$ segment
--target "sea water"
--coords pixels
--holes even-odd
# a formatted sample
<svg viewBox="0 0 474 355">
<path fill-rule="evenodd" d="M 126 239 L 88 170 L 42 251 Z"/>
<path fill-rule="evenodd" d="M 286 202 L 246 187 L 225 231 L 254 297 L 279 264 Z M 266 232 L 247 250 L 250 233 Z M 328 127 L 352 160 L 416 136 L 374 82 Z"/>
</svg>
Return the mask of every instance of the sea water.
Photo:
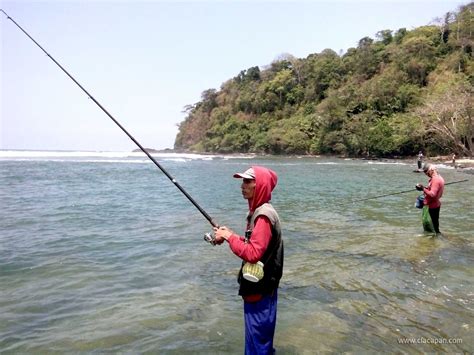
<svg viewBox="0 0 474 355">
<path fill-rule="evenodd" d="M 212 230 L 210 224 L 162 172 L 141 153 L 44 152 L 0 152 L 0 352 L 11 353 L 202 353 L 242 353 L 244 338 L 242 300 L 238 297 L 236 277 L 240 263 L 226 245 L 213 246 L 203 241 L 203 234 Z M 426 183 L 426 175 L 412 173 L 416 162 L 347 160 L 334 158 L 223 156 L 167 153 L 154 156 L 157 160 L 216 222 L 243 234 L 247 204 L 240 194 L 240 180 L 231 178 L 233 173 L 243 171 L 253 164 L 266 166 L 277 172 L 279 179 L 272 201 L 281 218 L 285 248 L 284 276 L 281 280 L 275 346 L 279 354 L 417 352 L 474 352 L 473 331 L 474 307 L 474 185 L 472 176 L 441 165 L 438 169 L 447 182 L 470 179 L 466 182 L 446 186 L 440 220 L 443 236 L 433 237 L 422 232 L 421 210 L 414 208 L 417 191 L 356 202 L 367 198 L 411 189 L 417 182 Z"/>
</svg>

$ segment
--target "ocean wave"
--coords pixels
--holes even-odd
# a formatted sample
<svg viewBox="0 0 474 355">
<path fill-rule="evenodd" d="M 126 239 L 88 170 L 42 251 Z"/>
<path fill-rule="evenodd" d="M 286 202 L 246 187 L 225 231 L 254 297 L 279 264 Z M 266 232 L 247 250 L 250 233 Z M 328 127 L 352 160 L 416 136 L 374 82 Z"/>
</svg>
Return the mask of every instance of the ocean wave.
<svg viewBox="0 0 474 355">
<path fill-rule="evenodd" d="M 367 164 L 372 165 L 414 165 L 414 163 L 413 162 L 401 161 L 368 161 Z"/>
<path fill-rule="evenodd" d="M 453 165 L 440 163 L 441 164 L 434 164 L 436 168 L 441 169 L 450 169 L 454 170 L 456 168 Z"/>
<path fill-rule="evenodd" d="M 46 157 L 34 158 L 2 158 L 0 155 L 0 161 L 5 161 L 28 162 L 36 161 L 43 162 L 70 162 L 75 163 L 73 162 L 80 163 L 116 163 L 137 164 L 141 164 L 150 163 L 152 162 L 148 159 L 91 159 L 83 158 L 85 159 L 73 158 L 50 158 Z"/>
<path fill-rule="evenodd" d="M 149 161 L 144 152 L 121 152 L 87 151 L 34 151 L 12 150 L 0 150 L 0 160 L 17 160 L 21 161 L 38 160 L 73 161 L 79 160 L 83 162 L 114 162 L 141 163 Z M 236 158 L 242 159 L 255 157 L 252 155 L 217 155 L 190 153 L 176 153 L 172 152 L 168 153 L 161 152 L 159 153 L 151 153 L 151 156 L 158 159 L 169 161 L 184 162 L 192 160 L 205 160 L 224 159 L 226 160 Z"/>
</svg>

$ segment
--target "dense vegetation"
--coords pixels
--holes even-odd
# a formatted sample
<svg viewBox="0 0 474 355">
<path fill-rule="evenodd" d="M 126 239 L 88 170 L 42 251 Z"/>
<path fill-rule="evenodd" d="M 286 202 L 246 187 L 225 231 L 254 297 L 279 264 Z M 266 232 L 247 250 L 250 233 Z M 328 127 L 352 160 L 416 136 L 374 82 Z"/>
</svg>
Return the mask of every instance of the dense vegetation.
<svg viewBox="0 0 474 355">
<path fill-rule="evenodd" d="M 420 150 L 433 154 L 455 153 L 472 157 L 474 152 L 474 138 L 472 97 L 474 80 L 473 47 L 473 15 L 474 3 L 470 3 L 428 25 L 411 30 L 380 30 L 374 39 L 367 37 L 360 39 L 357 48 L 351 48 L 341 55 L 329 49 L 302 59 L 285 54 L 262 70 L 257 66 L 242 71 L 235 77 L 222 84 L 220 91 L 211 88 L 202 93 L 201 101 L 186 108 L 186 118 L 179 126 L 174 149 L 200 152 L 294 154 L 334 154 L 350 156 L 401 156 L 412 155 Z"/>
</svg>

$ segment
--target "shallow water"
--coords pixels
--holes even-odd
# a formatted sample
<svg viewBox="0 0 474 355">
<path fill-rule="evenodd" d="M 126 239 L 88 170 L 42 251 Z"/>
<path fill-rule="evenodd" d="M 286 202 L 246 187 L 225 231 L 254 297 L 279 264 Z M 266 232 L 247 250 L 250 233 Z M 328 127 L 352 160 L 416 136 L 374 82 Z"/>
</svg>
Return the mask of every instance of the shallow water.
<svg viewBox="0 0 474 355">
<path fill-rule="evenodd" d="M 0 351 L 8 353 L 71 352 L 243 353 L 242 303 L 237 294 L 236 276 L 240 263 L 227 246 L 213 247 L 203 241 L 201 236 L 212 229 L 204 217 L 153 164 L 140 154 L 48 154 L 22 152 L 13 156 L 5 153 L 0 155 Z M 420 211 L 413 207 L 417 191 L 354 203 L 350 201 L 409 189 L 426 177 L 412 173 L 414 166 L 403 162 L 385 162 L 316 158 L 281 158 L 221 157 L 165 154 L 156 157 L 195 200 L 220 224 L 242 233 L 246 206 L 232 173 L 245 169 L 251 164 L 265 165 L 275 170 L 280 178 L 272 200 L 282 220 L 285 243 L 285 267 L 279 295 L 278 319 L 275 346 L 279 354 L 297 354 L 327 352 L 377 353 L 384 352 L 473 352 L 474 252 L 473 177 L 443 166 L 439 169 L 446 181 L 470 180 L 446 187 L 440 221 L 443 236 L 434 238 L 422 232 Z"/>
</svg>

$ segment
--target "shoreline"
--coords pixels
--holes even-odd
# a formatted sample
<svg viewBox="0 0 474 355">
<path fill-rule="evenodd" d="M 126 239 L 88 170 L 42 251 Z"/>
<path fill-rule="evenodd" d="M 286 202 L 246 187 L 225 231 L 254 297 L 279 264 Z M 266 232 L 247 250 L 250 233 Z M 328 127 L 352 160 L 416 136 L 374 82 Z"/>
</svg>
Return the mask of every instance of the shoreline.
<svg viewBox="0 0 474 355">
<path fill-rule="evenodd" d="M 227 153 L 201 152 L 181 150 L 176 150 L 168 148 L 164 149 L 159 149 L 145 148 L 145 150 L 151 154 L 190 154 L 197 155 L 218 156 L 239 157 L 241 156 L 259 158 L 258 157 L 307 158 L 318 158 L 352 160 L 368 161 L 391 162 L 399 161 L 407 164 L 411 164 L 416 167 L 417 165 L 417 156 L 409 156 L 403 157 L 399 156 L 393 157 L 355 157 L 339 155 L 325 154 L 276 154 L 242 153 Z M 448 167 L 453 167 L 452 156 L 434 156 L 432 157 L 424 157 L 423 162 L 428 162 L 437 165 L 444 165 Z M 455 160 L 455 169 L 461 169 L 474 170 L 474 158 L 464 157 L 460 157 Z M 45 153 L 80 153 L 80 151 L 60 150 L 23 150 L 11 149 L 3 150 L 3 148 L 0 152 L 4 152 L 25 153 L 29 152 L 36 153 L 40 152 Z M 143 153 L 139 148 L 132 151 L 113 152 L 97 151 L 82 151 L 85 153 L 110 153 L 112 154 L 121 153 L 125 154 L 130 153 Z"/>
</svg>

